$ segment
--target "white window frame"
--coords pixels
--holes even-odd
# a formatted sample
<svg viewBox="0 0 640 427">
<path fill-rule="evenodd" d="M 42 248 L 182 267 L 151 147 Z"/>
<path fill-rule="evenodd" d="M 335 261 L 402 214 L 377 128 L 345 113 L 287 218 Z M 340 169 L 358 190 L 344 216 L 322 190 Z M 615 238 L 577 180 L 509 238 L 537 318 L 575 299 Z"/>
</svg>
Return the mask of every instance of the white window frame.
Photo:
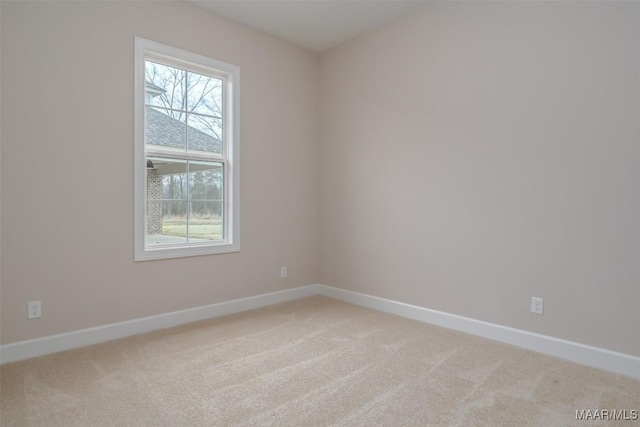
<svg viewBox="0 0 640 427">
<path fill-rule="evenodd" d="M 135 37 L 134 80 L 134 163 L 134 261 L 142 261 L 235 252 L 240 252 L 240 164 L 239 160 L 240 118 L 240 70 L 238 66 L 149 40 Z M 225 101 L 223 118 L 225 131 L 223 139 L 224 165 L 224 240 L 204 244 L 198 243 L 175 244 L 155 247 L 146 245 L 147 219 L 147 194 L 145 128 L 145 59 L 157 59 L 162 58 L 166 63 L 186 70 L 200 73 L 204 70 L 224 78 L 225 86 Z M 221 161 L 212 157 L 211 161 Z"/>
</svg>

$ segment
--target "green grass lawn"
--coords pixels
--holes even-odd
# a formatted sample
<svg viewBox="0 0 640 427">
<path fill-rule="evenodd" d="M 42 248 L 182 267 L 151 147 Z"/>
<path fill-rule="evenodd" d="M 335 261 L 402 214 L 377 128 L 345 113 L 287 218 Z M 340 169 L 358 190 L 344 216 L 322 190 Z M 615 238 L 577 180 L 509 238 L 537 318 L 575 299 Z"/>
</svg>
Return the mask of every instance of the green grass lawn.
<svg viewBox="0 0 640 427">
<path fill-rule="evenodd" d="M 192 217 L 189 222 L 189 237 L 197 239 L 218 240 L 222 240 L 222 219 L 215 217 Z M 170 219 L 163 219 L 162 228 L 162 234 L 179 237 L 186 237 L 186 218 L 182 217 L 174 217 Z"/>
</svg>

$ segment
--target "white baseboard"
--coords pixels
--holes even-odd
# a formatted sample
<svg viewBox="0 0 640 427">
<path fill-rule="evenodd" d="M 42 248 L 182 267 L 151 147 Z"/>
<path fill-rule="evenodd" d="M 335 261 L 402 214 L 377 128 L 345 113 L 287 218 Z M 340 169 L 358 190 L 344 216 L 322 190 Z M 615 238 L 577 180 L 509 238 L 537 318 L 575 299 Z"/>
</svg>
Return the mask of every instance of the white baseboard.
<svg viewBox="0 0 640 427">
<path fill-rule="evenodd" d="M 94 344 L 161 329 L 298 299 L 315 295 L 321 295 L 377 310 L 491 339 L 564 359 L 581 364 L 598 368 L 640 379 L 640 357 L 630 355 L 517 329 L 426 308 L 319 284 L 315 284 L 224 302 L 97 327 L 9 344 L 0 346 L 0 363 L 7 363 Z"/>
<path fill-rule="evenodd" d="M 7 363 L 94 344 L 197 321 L 207 319 L 311 296 L 318 294 L 317 285 L 309 285 L 225 302 L 224 302 L 142 318 L 50 336 L 0 346 L 0 363 Z"/>
<path fill-rule="evenodd" d="M 514 345 L 523 348 L 558 357 L 581 364 L 602 369 L 640 379 L 640 357 L 625 354 L 561 339 L 482 321 L 386 299 L 319 284 L 317 288 L 319 294 L 328 297 L 412 319 L 460 331 Z"/>
</svg>

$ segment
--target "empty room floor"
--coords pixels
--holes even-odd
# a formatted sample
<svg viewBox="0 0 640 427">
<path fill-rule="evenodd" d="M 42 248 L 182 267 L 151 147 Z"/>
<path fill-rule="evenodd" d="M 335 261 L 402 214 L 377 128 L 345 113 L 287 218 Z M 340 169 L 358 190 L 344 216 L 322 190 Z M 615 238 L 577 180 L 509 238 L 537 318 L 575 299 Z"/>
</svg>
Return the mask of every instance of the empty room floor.
<svg viewBox="0 0 640 427">
<path fill-rule="evenodd" d="M 640 381 L 496 342 L 322 297 L 317 296 L 1 366 L 0 374 L 1 424 L 5 426 L 104 426 L 327 425 L 389 426 L 408 425 L 520 425 L 556 426 L 602 424 L 576 420 L 576 410 L 614 409 L 631 411 L 639 409 Z M 637 421 L 614 421 L 614 425 L 637 425 Z"/>
</svg>

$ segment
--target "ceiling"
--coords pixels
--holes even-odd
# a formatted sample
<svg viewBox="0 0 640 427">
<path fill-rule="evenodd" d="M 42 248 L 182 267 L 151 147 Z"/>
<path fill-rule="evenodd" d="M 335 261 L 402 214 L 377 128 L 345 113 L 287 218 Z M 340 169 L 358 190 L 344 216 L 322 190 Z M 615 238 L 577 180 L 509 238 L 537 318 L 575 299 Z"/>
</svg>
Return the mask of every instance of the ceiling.
<svg viewBox="0 0 640 427">
<path fill-rule="evenodd" d="M 241 23 L 316 52 L 323 52 L 398 17 L 423 7 L 427 2 L 420 0 L 405 1 L 401 0 L 287 0 L 246 0 L 224 1 L 202 0 L 185 0 L 190 3 L 234 21 Z"/>
</svg>

